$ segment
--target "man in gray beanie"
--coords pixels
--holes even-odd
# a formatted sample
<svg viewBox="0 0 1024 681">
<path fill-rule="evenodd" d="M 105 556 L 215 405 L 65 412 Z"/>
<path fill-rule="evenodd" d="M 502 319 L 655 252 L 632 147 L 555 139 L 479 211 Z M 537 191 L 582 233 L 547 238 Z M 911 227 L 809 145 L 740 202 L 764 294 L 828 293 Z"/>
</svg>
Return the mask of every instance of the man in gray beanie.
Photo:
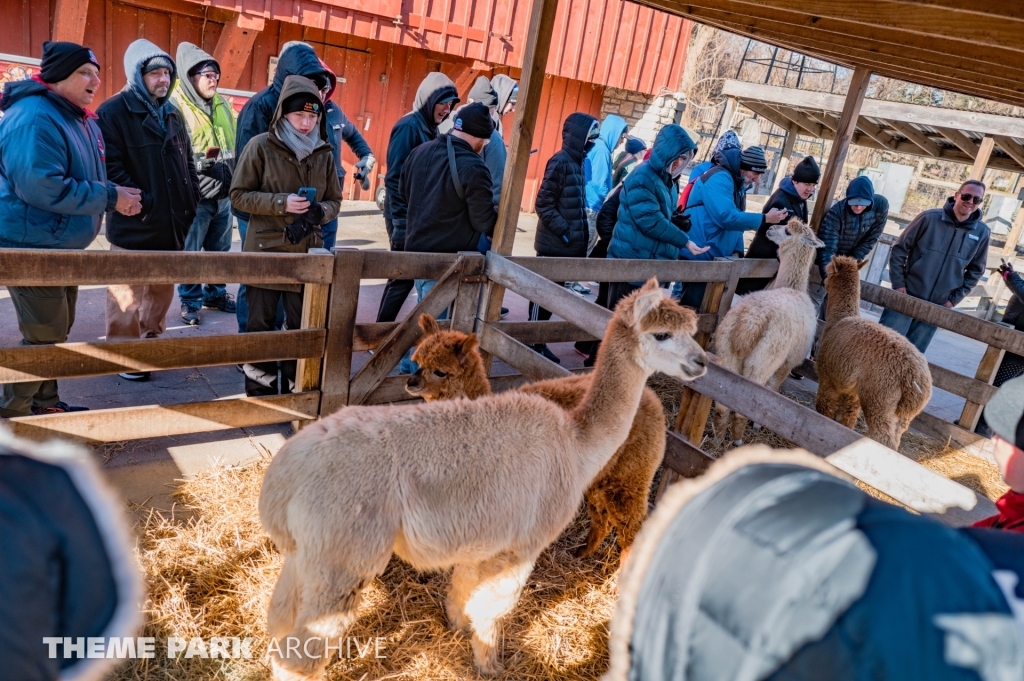
<svg viewBox="0 0 1024 681">
<path fill-rule="evenodd" d="M 128 83 L 122 91 L 105 101 L 98 109 L 99 125 L 106 143 L 106 166 L 109 179 L 115 183 L 141 190 L 141 212 L 133 217 L 115 213 L 108 218 L 106 235 L 112 250 L 145 250 L 182 251 L 200 201 L 200 189 L 189 132 L 180 112 L 169 100 L 177 78 L 177 68 L 170 56 L 148 40 L 138 39 L 125 51 L 124 64 Z M 166 314 L 174 298 L 174 284 L 130 285 L 115 284 L 108 287 L 106 317 L 108 340 L 135 340 L 158 337 L 166 328 Z M 125 372 L 120 378 L 137 381 L 149 380 L 149 372 Z"/>
</svg>

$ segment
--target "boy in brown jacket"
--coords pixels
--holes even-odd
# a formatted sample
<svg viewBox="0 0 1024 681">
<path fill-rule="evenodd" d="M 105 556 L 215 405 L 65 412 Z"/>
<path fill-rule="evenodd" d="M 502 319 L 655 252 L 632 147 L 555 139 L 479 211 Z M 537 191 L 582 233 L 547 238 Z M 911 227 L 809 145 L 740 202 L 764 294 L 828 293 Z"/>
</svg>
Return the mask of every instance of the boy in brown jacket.
<svg viewBox="0 0 1024 681">
<path fill-rule="evenodd" d="M 230 198 L 234 207 L 251 215 L 243 251 L 301 253 L 322 246 L 320 227 L 337 216 L 342 196 L 331 145 L 328 140 L 322 102 L 313 81 L 301 76 L 289 76 L 285 81 L 269 131 L 252 138 L 239 157 L 231 185 Z M 301 285 L 247 285 L 246 298 L 249 307 L 246 331 L 253 332 L 273 330 L 278 302 L 283 299 L 287 329 L 298 329 L 301 322 L 302 300 Z M 294 386 L 296 360 L 282 362 L 282 381 L 278 384 L 276 362 L 244 364 L 246 395 L 253 396 L 290 393 Z M 315 188 L 317 194 L 312 202 L 298 195 L 299 188 Z"/>
</svg>

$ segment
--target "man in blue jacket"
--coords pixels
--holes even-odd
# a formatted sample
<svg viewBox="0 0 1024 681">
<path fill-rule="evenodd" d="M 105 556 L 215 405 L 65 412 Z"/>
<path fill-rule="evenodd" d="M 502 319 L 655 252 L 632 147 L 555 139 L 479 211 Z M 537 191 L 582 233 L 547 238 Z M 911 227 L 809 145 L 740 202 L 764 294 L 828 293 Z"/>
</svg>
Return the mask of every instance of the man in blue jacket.
<svg viewBox="0 0 1024 681">
<path fill-rule="evenodd" d="M 763 214 L 746 212 L 746 194 L 767 170 L 767 162 L 761 147 L 751 147 L 741 151 L 736 148 L 727 149 L 717 154 L 718 163 L 696 179 L 688 197 L 685 213 L 691 224 L 689 237 L 700 246 L 709 247 L 697 255 L 684 252 L 680 255 L 683 259 L 708 261 L 721 257 L 741 257 L 744 251 L 743 232 L 756 230 L 763 224 L 777 224 L 788 218 L 788 211 L 782 208 L 774 208 Z M 706 286 L 703 282 L 683 286 L 680 299 L 683 305 L 699 308 Z"/>
<path fill-rule="evenodd" d="M 45 42 L 40 73 L 31 80 L 7 83 L 0 105 L 5 117 L 0 125 L 0 248 L 26 248 L 85 249 L 97 235 L 104 212 L 116 210 L 126 215 L 138 214 L 141 206 L 140 190 L 117 186 L 107 180 L 103 139 L 92 112 L 87 109 L 100 85 L 100 67 L 91 50 L 70 42 Z M 8 287 L 25 345 L 64 343 L 74 320 L 78 288 L 74 286 L 48 287 Z M 83 410 L 60 401 L 56 380 L 5 384 L 0 401 L 0 418 Z"/>
<path fill-rule="evenodd" d="M 609 114 L 601 124 L 600 134 L 592 149 L 588 152 L 584 165 L 584 172 L 586 180 L 586 204 L 590 235 L 588 253 L 596 242 L 596 217 L 603 203 L 613 188 L 613 176 L 612 153 L 628 130 L 627 122 L 617 115 Z"/>
</svg>

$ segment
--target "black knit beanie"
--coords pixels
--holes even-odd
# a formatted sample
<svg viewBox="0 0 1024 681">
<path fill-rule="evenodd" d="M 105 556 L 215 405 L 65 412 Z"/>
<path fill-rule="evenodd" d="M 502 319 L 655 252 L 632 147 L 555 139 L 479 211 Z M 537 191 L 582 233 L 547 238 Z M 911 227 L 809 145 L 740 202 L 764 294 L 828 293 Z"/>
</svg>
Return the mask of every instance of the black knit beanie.
<svg viewBox="0 0 1024 681">
<path fill-rule="evenodd" d="M 820 169 L 813 157 L 807 156 L 798 164 L 795 167 L 792 174 L 792 180 L 796 182 L 807 183 L 817 183 L 820 179 Z"/>
<path fill-rule="evenodd" d="M 478 138 L 489 139 L 494 129 L 494 125 L 487 106 L 479 102 L 474 102 L 458 110 L 454 123 L 453 128 Z"/>
<path fill-rule="evenodd" d="M 323 105 L 319 98 L 311 93 L 301 92 L 286 98 L 282 104 L 282 115 L 297 112 L 306 112 L 313 113 L 319 116 L 322 113 Z"/>
<path fill-rule="evenodd" d="M 70 76 L 83 64 L 90 63 L 99 68 L 101 67 L 91 49 L 71 42 L 53 41 L 46 41 L 43 45 L 43 53 L 39 76 L 45 83 L 55 83 L 64 80 Z"/>
<path fill-rule="evenodd" d="M 767 161 L 763 149 L 757 145 L 743 150 L 741 153 L 741 170 L 749 170 L 758 173 L 765 173 L 767 170 Z"/>
</svg>

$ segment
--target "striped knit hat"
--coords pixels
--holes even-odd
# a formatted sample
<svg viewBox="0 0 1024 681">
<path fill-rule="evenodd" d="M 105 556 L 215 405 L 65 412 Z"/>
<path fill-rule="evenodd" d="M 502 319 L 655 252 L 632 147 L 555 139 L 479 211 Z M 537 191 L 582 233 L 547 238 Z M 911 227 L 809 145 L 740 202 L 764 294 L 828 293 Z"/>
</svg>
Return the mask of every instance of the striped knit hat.
<svg viewBox="0 0 1024 681">
<path fill-rule="evenodd" d="M 765 173 L 767 170 L 767 161 L 763 149 L 757 145 L 743 150 L 741 154 L 741 170 L 749 170 L 758 173 Z"/>
</svg>

